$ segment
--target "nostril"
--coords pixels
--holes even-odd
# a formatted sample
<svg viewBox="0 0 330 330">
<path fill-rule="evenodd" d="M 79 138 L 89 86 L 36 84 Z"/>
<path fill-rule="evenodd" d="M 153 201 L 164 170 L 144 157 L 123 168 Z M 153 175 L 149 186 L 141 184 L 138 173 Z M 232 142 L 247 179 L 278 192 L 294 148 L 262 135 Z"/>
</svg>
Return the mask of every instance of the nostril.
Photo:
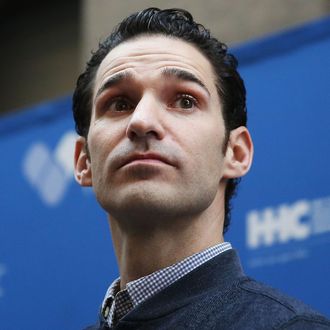
<svg viewBox="0 0 330 330">
<path fill-rule="evenodd" d="M 127 136 L 130 140 L 134 140 L 144 138 L 154 138 L 159 139 L 159 135 L 156 130 L 152 129 L 144 129 L 138 128 L 138 129 L 130 127 L 127 131 Z"/>
<path fill-rule="evenodd" d="M 143 117 L 141 113 L 135 112 L 137 113 L 133 113 L 132 117 L 131 117 L 127 127 L 127 130 L 126 134 L 128 138 L 133 139 L 140 138 L 148 136 L 153 136 L 157 137 L 161 130 L 161 125 L 158 119 L 150 114 L 143 113 Z"/>
<path fill-rule="evenodd" d="M 152 128 L 151 129 L 151 124 L 142 119 L 137 116 L 135 116 L 133 115 L 128 125 L 127 130 L 127 136 L 132 139 L 138 137 L 142 137 L 146 135 Z"/>
<path fill-rule="evenodd" d="M 135 131 L 131 130 L 128 129 L 127 132 L 127 134 L 126 134 L 129 139 L 132 140 L 136 139 L 138 136 Z"/>
</svg>

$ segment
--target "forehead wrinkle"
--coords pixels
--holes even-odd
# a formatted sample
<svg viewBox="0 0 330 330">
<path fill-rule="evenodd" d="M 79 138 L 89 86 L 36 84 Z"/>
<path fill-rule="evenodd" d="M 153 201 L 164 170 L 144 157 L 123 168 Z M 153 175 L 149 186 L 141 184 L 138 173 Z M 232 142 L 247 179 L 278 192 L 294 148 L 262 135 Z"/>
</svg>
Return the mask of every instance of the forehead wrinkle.
<svg viewBox="0 0 330 330">
<path fill-rule="evenodd" d="M 137 73 L 143 73 L 161 70 L 167 67 L 172 67 L 180 69 L 184 69 L 192 73 L 206 86 L 208 85 L 208 89 L 212 94 L 216 93 L 216 80 L 214 71 L 212 66 L 208 59 L 194 46 L 185 41 L 168 38 L 163 36 L 151 37 L 153 38 L 133 40 L 124 42 L 111 50 L 102 62 L 97 73 L 97 80 L 101 83 L 112 75 L 122 71 L 133 69 Z M 170 51 L 165 43 L 171 43 Z M 178 48 L 173 44 L 177 43 Z"/>
<path fill-rule="evenodd" d="M 197 69 L 183 62 L 179 62 L 166 59 L 168 60 L 156 60 L 151 66 L 149 64 L 143 64 L 138 61 L 127 63 L 126 62 L 114 67 L 109 67 L 107 70 L 100 74 L 100 78 L 101 82 L 96 85 L 105 85 L 107 81 L 111 80 L 111 77 L 124 73 L 126 79 L 131 79 L 136 78 L 140 75 L 146 75 L 150 78 L 150 71 L 153 77 L 162 76 L 166 78 L 174 77 L 175 78 L 184 81 L 189 81 L 197 83 L 203 88 L 204 88 L 209 95 L 213 94 L 211 91 L 213 86 L 208 86 L 207 79 L 211 76 L 206 74 L 206 72 L 201 72 Z M 215 85 L 213 74 L 212 72 L 211 82 Z"/>
<path fill-rule="evenodd" d="M 100 70 L 101 72 L 104 66 L 109 67 L 100 75 L 104 76 L 109 71 L 114 73 L 120 70 L 122 66 L 130 64 L 130 66 L 135 67 L 140 66 L 143 62 L 151 65 L 160 66 L 168 65 L 167 62 L 173 62 L 174 66 L 176 64 L 185 66 L 187 68 L 193 69 L 198 72 L 202 72 L 206 74 L 205 70 L 208 66 L 210 70 L 213 71 L 211 66 L 208 60 L 201 54 L 199 54 L 203 60 L 203 64 L 198 63 L 195 59 L 192 59 L 182 54 L 178 54 L 161 50 L 160 49 L 158 53 L 154 52 L 147 54 L 145 49 L 143 53 L 132 53 L 125 56 L 119 55 L 112 59 L 105 58 L 101 64 Z M 114 55 L 110 53 L 106 56 Z"/>
</svg>

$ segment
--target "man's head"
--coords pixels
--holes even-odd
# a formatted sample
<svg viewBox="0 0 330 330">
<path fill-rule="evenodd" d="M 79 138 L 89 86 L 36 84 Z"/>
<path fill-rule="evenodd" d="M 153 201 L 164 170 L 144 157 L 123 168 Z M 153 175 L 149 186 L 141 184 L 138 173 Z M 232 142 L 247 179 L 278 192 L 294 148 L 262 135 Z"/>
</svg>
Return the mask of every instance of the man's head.
<svg viewBox="0 0 330 330">
<path fill-rule="evenodd" d="M 226 46 L 211 36 L 203 26 L 194 22 L 190 14 L 183 10 L 162 10 L 150 8 L 130 16 L 120 23 L 111 35 L 101 44 L 88 63 L 85 72 L 79 77 L 73 99 L 73 109 L 77 133 L 87 139 L 89 132 L 95 98 L 95 94 L 103 92 L 95 89 L 97 75 L 100 65 L 110 52 L 122 43 L 133 42 L 147 36 L 155 38 L 155 35 L 166 36 L 171 39 L 180 40 L 190 44 L 200 52 L 210 64 L 210 68 L 219 101 L 219 111 L 222 115 L 224 123 L 224 135 L 221 145 L 222 153 L 226 152 L 230 134 L 234 129 L 246 125 L 245 86 L 236 69 L 237 65 L 236 59 L 226 51 Z M 228 227 L 230 216 L 230 199 L 234 193 L 237 182 L 237 178 L 229 178 L 226 183 L 225 198 L 225 215 L 224 230 Z M 219 141 L 213 141 L 216 146 Z M 189 103 L 188 98 L 184 101 Z"/>
</svg>

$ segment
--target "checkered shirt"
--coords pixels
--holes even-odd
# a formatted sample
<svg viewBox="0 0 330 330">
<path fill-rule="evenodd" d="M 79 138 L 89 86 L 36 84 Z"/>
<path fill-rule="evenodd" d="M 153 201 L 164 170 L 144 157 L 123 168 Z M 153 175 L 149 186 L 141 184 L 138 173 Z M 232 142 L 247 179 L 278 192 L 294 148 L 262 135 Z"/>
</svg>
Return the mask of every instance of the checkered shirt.
<svg viewBox="0 0 330 330">
<path fill-rule="evenodd" d="M 105 296 L 102 306 L 102 314 L 107 321 L 110 328 L 113 326 L 130 311 L 138 305 L 161 290 L 165 288 L 204 263 L 218 255 L 232 248 L 230 243 L 226 242 L 214 246 L 188 257 L 177 263 L 136 280 L 127 283 L 125 289 L 120 290 L 120 278 L 117 278 L 110 286 Z"/>
</svg>

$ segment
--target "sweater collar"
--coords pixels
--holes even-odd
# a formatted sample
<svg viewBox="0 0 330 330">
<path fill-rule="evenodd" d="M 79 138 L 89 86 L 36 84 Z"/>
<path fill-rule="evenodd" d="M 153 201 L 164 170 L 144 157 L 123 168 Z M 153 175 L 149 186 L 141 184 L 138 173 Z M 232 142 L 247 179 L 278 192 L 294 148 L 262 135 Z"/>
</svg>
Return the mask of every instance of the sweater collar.
<svg viewBox="0 0 330 330">
<path fill-rule="evenodd" d="M 158 293 L 138 306 L 125 316 L 120 322 L 135 322 L 154 319 L 167 315 L 197 299 L 205 295 L 208 295 L 215 290 L 221 295 L 221 290 L 224 294 L 229 286 L 233 284 L 244 275 L 236 250 L 230 249 L 213 258 Z"/>
</svg>

